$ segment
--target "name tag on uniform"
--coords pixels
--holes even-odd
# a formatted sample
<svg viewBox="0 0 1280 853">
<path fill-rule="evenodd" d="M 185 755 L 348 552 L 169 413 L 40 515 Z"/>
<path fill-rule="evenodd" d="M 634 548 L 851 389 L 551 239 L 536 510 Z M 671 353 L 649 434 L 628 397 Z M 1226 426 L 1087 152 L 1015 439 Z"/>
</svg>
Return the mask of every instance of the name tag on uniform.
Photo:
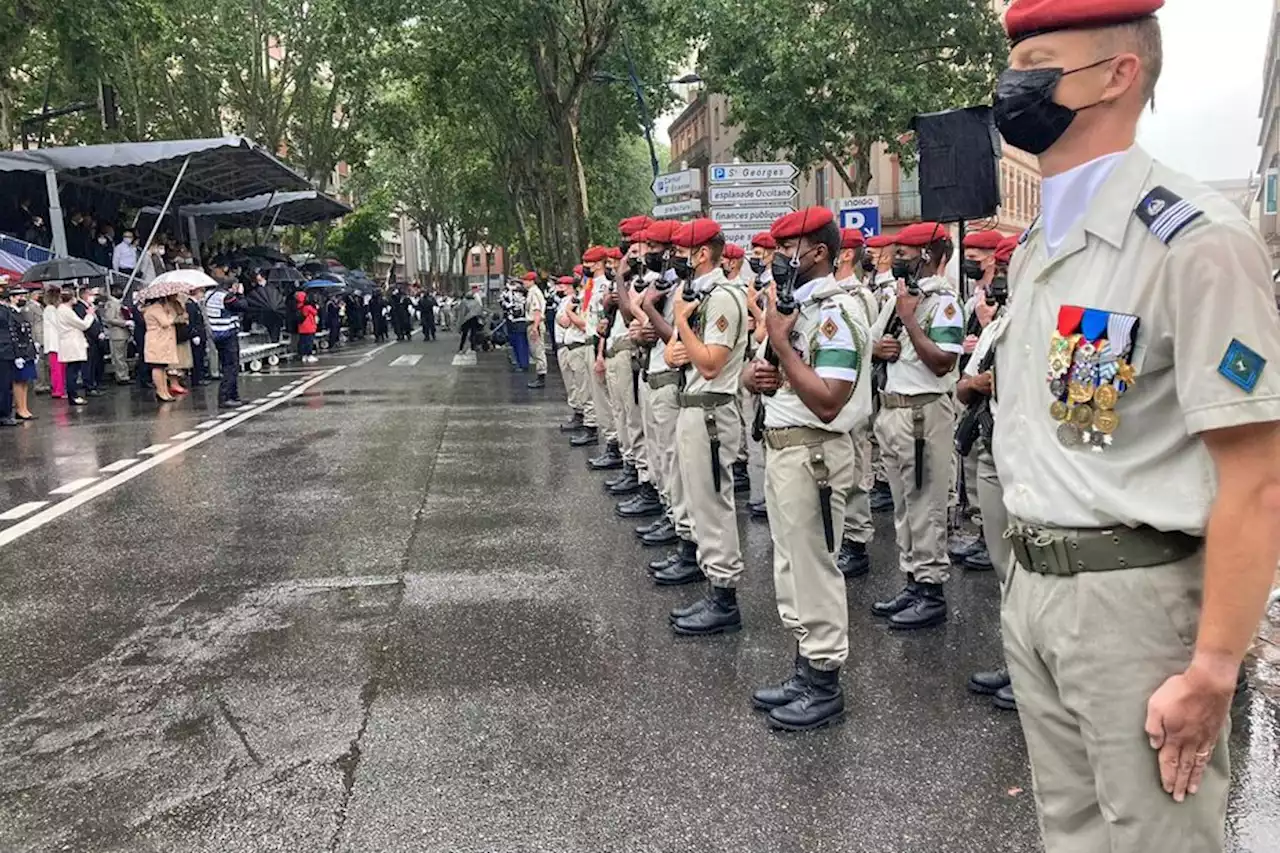
<svg viewBox="0 0 1280 853">
<path fill-rule="evenodd" d="M 1122 420 L 1116 410 L 1120 399 L 1136 383 L 1136 372 L 1132 363 L 1134 343 L 1140 323 L 1138 316 L 1078 306 L 1060 306 L 1057 326 L 1049 344 L 1047 382 L 1053 401 L 1049 410 L 1050 416 L 1058 423 L 1057 438 L 1065 447 L 1090 449 L 1100 453 L 1111 444 Z"/>
</svg>

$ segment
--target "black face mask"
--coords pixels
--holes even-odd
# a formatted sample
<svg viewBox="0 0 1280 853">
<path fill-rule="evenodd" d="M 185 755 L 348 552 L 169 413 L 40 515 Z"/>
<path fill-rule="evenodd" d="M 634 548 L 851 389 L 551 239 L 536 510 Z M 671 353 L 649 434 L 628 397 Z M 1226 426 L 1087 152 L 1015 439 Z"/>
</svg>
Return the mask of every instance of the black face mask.
<svg viewBox="0 0 1280 853">
<path fill-rule="evenodd" d="M 771 264 L 771 271 L 773 278 L 781 292 L 787 289 L 805 285 L 813 278 L 813 263 L 806 268 L 801 267 L 800 260 L 813 251 L 812 247 L 810 250 L 799 254 L 794 260 L 781 254 L 775 254 Z"/>
<path fill-rule="evenodd" d="M 1081 111 L 1099 105 L 1100 101 L 1078 109 L 1071 109 L 1054 101 L 1053 96 L 1063 77 L 1110 62 L 1114 57 L 1109 58 L 1069 71 L 1059 68 L 1024 70 L 1008 69 L 999 76 L 993 101 L 995 122 L 1004 139 L 1010 144 L 1037 156 L 1050 149 L 1063 135 Z"/>
<path fill-rule="evenodd" d="M 628 240 L 623 240 L 619 242 L 618 248 L 621 254 L 625 257 L 627 254 L 632 243 Z"/>
<path fill-rule="evenodd" d="M 764 273 L 765 267 L 764 260 L 754 257 L 748 259 L 748 264 L 752 271 L 758 276 Z"/>
<path fill-rule="evenodd" d="M 688 258 L 682 257 L 676 257 L 671 260 L 670 267 L 679 279 L 686 281 L 692 280 L 693 274 L 693 269 Z"/>
<path fill-rule="evenodd" d="M 966 278 L 972 281 L 978 281 L 983 278 L 984 272 L 979 261 L 969 259 L 965 259 L 962 264 L 963 271 Z"/>
<path fill-rule="evenodd" d="M 633 277 L 637 277 L 642 274 L 644 266 L 643 262 L 639 258 L 633 257 L 628 259 L 628 266 L 629 274 Z"/>
<path fill-rule="evenodd" d="M 904 258 L 894 258 L 892 265 L 892 274 L 895 279 L 899 279 L 908 282 L 912 282 L 918 277 L 923 261 L 923 257 L 911 260 Z"/>
<path fill-rule="evenodd" d="M 646 267 L 651 271 L 655 273 L 660 273 L 663 271 L 664 259 L 664 253 L 660 251 L 651 251 L 646 253 L 644 262 Z"/>
<path fill-rule="evenodd" d="M 876 265 L 870 256 L 864 256 L 861 263 L 862 270 L 867 273 L 871 273 L 875 271 Z"/>
</svg>

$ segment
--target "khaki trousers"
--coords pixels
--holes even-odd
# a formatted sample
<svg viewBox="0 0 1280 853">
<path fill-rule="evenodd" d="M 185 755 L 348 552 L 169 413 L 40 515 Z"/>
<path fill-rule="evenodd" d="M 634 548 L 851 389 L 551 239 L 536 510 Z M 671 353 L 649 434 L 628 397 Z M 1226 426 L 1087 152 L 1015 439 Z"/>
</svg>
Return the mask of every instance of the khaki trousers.
<svg viewBox="0 0 1280 853">
<path fill-rule="evenodd" d="M 579 354 L 583 351 L 580 349 L 571 351 L 564 345 L 557 348 L 557 359 L 566 389 L 569 407 L 575 412 L 583 412 L 583 406 L 581 395 L 581 378 L 579 374 Z"/>
<path fill-rule="evenodd" d="M 578 385 L 578 392 L 584 419 L 585 426 L 594 428 L 598 426 L 596 400 L 594 392 L 594 352 L 590 345 L 575 349 L 572 354 Z"/>
<path fill-rule="evenodd" d="M 546 375 L 548 368 L 548 363 L 546 345 L 541 333 L 531 328 L 529 332 L 529 342 L 531 358 L 536 375 L 541 376 Z"/>
<path fill-rule="evenodd" d="M 625 462 L 635 464 L 636 440 L 642 433 L 639 410 L 633 397 L 633 362 L 630 351 L 622 351 L 606 359 L 606 382 L 609 398 L 611 417 L 614 423 L 616 436 Z"/>
<path fill-rule="evenodd" d="M 894 520 L 901 572 L 913 575 L 916 581 L 939 584 L 949 579 L 950 561 L 946 547 L 948 495 L 953 480 L 954 460 L 954 407 L 951 397 L 944 395 L 938 399 L 919 408 L 882 408 L 877 417 L 875 429 L 894 501 Z M 915 484 L 915 413 L 921 415 L 925 445 L 923 486 L 917 491 Z"/>
<path fill-rule="evenodd" d="M 1005 585 L 1002 612 L 1004 645 L 1030 761 L 1045 853 L 1221 853 L 1224 848 L 1224 827 L 1230 777 L 1228 749 L 1229 721 L 1225 723 L 1197 793 L 1178 805 L 1161 787 L 1157 758 L 1144 731 L 1148 699 L 1169 678 L 1185 671 L 1191 662 L 1203 589 L 1203 553 L 1180 562 L 1154 568 L 1082 573 L 1071 577 L 1041 576 L 1015 566 Z"/>
<path fill-rule="evenodd" d="M 1003 584 L 1013 561 L 1012 548 L 1008 540 L 1003 537 L 1008 524 L 1008 515 L 1003 500 L 1003 492 L 990 449 L 985 442 L 981 442 L 977 449 L 976 470 L 976 488 L 979 508 L 981 513 L 984 538 L 998 579 Z"/>
<path fill-rule="evenodd" d="M 815 472 L 810 447 L 794 447 L 767 451 L 765 467 L 765 487 L 770 516 L 770 530 L 774 548 L 773 569 L 778 611 L 782 623 L 795 636 L 801 655 L 819 670 L 838 670 L 847 660 L 849 649 L 846 581 L 837 567 L 834 552 L 827 549 Z M 845 500 L 858 477 L 853 439 L 844 434 L 813 449 L 823 454 L 832 491 L 831 508 L 833 523 L 845 512 Z"/>
<path fill-rule="evenodd" d="M 872 486 L 876 482 L 887 482 L 887 475 L 885 471 L 884 463 L 875 429 L 875 425 L 879 413 L 873 414 L 869 438 L 870 448 L 871 472 L 873 479 Z"/>
<path fill-rule="evenodd" d="M 595 369 L 596 356 L 593 345 L 583 349 L 587 353 L 585 360 L 588 383 L 587 392 L 592 401 L 594 419 L 587 424 L 598 426 L 602 438 L 607 442 L 617 441 L 617 434 L 609 403 L 609 394 L 605 376 L 598 374 Z"/>
<path fill-rule="evenodd" d="M 709 410 L 698 408 L 681 408 L 677 420 L 677 462 L 680 472 L 680 490 L 682 499 L 692 521 L 693 532 L 698 544 L 699 565 L 713 586 L 736 587 L 744 570 L 736 517 L 731 466 L 737 455 L 741 436 L 737 408 L 729 403 Z M 720 490 L 716 491 L 711 469 L 712 459 L 708 433 L 707 416 L 713 417 L 718 429 L 720 444 L 717 463 L 720 471 Z"/>
<path fill-rule="evenodd" d="M 677 386 L 673 384 L 654 390 L 645 389 L 652 429 L 646 428 L 646 439 L 649 445 L 650 470 L 656 475 L 656 483 L 669 516 L 679 536 L 689 541 L 695 538 L 692 521 L 684 497 L 676 451 L 676 428 L 679 412 Z"/>
<path fill-rule="evenodd" d="M 964 481 L 965 493 L 965 500 L 970 511 L 976 510 L 980 504 L 980 497 L 978 491 L 979 474 L 978 469 L 978 454 L 972 452 L 967 456 L 960 456 L 960 467 Z"/>
<path fill-rule="evenodd" d="M 862 426 L 855 429 L 851 434 L 853 453 L 854 479 L 844 510 L 843 539 L 851 542 L 865 544 L 870 543 L 874 534 L 869 492 L 870 488 L 871 448 L 869 426 Z"/>
<path fill-rule="evenodd" d="M 128 343 L 127 339 L 110 339 L 109 343 L 111 364 L 117 381 L 124 382 L 129 382 L 129 368 L 127 359 Z"/>
</svg>

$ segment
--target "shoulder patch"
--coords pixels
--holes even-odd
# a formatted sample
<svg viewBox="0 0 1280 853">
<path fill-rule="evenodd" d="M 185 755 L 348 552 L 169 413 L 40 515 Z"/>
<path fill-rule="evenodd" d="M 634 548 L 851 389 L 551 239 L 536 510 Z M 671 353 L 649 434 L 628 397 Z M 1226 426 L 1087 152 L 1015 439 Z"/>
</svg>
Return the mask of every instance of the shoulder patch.
<svg viewBox="0 0 1280 853">
<path fill-rule="evenodd" d="M 1167 244 L 1192 222 L 1204 215 L 1202 210 L 1164 187 L 1158 186 L 1142 199 L 1135 211 L 1138 217 L 1158 239 Z"/>
<path fill-rule="evenodd" d="M 719 332 L 724 333 L 727 329 L 729 325 L 729 322 L 726 316 L 722 314 L 715 323 L 715 327 Z"/>
<path fill-rule="evenodd" d="M 839 328 L 833 318 L 827 317 L 820 327 L 820 330 L 827 339 L 833 339 L 839 330 Z"/>
<path fill-rule="evenodd" d="M 957 311 L 956 306 L 954 302 L 948 302 L 943 312 L 946 319 L 950 320 L 955 318 Z"/>
<path fill-rule="evenodd" d="M 1224 355 L 1219 367 L 1219 373 L 1227 380 L 1247 393 L 1252 395 L 1267 361 L 1237 339 L 1233 339 Z"/>
</svg>

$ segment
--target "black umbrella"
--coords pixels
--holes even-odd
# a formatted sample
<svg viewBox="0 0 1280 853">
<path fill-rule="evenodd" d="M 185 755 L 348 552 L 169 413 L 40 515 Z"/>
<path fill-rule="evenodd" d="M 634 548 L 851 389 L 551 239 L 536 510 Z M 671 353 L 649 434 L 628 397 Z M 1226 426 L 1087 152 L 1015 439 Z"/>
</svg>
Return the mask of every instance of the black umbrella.
<svg viewBox="0 0 1280 853">
<path fill-rule="evenodd" d="M 325 281 L 338 283 L 340 284 L 345 282 L 342 276 L 336 273 L 328 272 L 318 272 L 310 278 L 313 281 Z"/>
<path fill-rule="evenodd" d="M 309 281 L 306 286 L 306 290 L 345 290 L 345 286 L 341 283 L 325 280 L 318 280 Z"/>
<path fill-rule="evenodd" d="M 265 259 L 272 262 L 279 263 L 287 263 L 291 261 L 289 257 L 278 250 L 268 246 L 253 246 L 243 250 L 244 254 Z"/>
<path fill-rule="evenodd" d="M 51 281 L 93 278 L 100 278 L 109 275 L 107 270 L 89 262 L 76 258 L 54 258 L 54 259 L 33 265 L 21 277 L 21 283 L 34 283 Z"/>
<path fill-rule="evenodd" d="M 269 271 L 267 278 L 268 283 L 303 282 L 307 280 L 307 276 L 290 266 L 283 264 L 278 264 Z"/>
</svg>

